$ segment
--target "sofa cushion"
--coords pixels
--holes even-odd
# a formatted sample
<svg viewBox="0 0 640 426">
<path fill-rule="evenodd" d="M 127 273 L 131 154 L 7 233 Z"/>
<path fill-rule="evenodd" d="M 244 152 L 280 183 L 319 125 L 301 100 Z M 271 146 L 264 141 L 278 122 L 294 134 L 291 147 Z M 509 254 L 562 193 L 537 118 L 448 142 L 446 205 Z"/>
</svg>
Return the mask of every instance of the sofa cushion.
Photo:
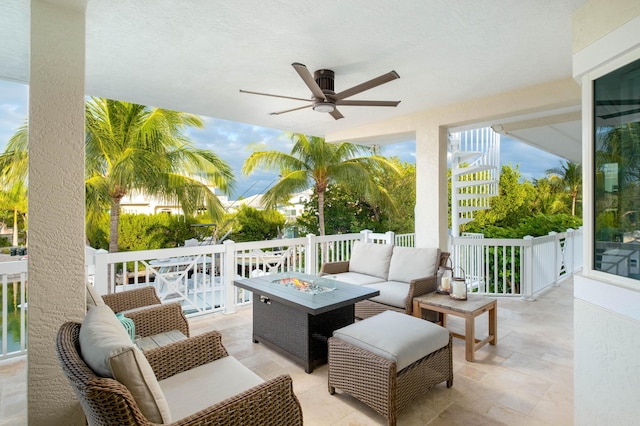
<svg viewBox="0 0 640 426">
<path fill-rule="evenodd" d="M 360 273 L 352 272 L 347 272 L 343 273 L 327 275 L 324 275 L 323 278 L 333 279 L 339 281 L 351 284 L 358 285 L 364 285 L 377 283 L 385 281 L 382 278 L 370 275 Z"/>
<path fill-rule="evenodd" d="M 394 245 L 370 243 L 364 243 L 360 241 L 356 241 L 353 246 L 349 263 L 349 272 L 355 272 L 375 276 L 384 280 L 388 280 L 389 266 Z"/>
<path fill-rule="evenodd" d="M 161 388 L 167 400 L 173 419 L 181 419 L 259 384 L 264 382 L 262 379 L 231 356 L 226 356 L 215 361 L 177 374 L 159 382 Z"/>
<path fill-rule="evenodd" d="M 143 414 L 151 421 L 157 423 L 169 423 L 171 419 L 169 408 L 151 367 L 142 353 L 131 341 L 126 331 L 109 306 L 105 305 L 100 305 L 90 309 L 81 326 L 79 338 L 81 355 L 89 367 L 99 376 L 114 378 L 128 388 Z"/>
<path fill-rule="evenodd" d="M 369 299 L 376 302 L 404 309 L 405 307 L 406 299 L 408 296 L 410 285 L 409 283 L 396 281 L 388 281 L 379 283 L 366 285 L 366 287 L 379 290 L 380 294 Z"/>
<path fill-rule="evenodd" d="M 353 345 L 392 361 L 396 363 L 398 372 L 423 357 L 436 351 L 449 344 L 449 332 L 444 328 L 432 323 L 418 318 L 392 311 L 385 312 L 347 326 L 333 332 L 333 336 Z"/>
<path fill-rule="evenodd" d="M 402 247 L 395 246 L 393 249 L 393 254 L 390 261 L 389 269 L 388 280 L 393 281 L 409 282 L 415 279 L 429 277 L 436 274 L 440 257 L 440 250 L 437 248 L 424 248 Z"/>
</svg>

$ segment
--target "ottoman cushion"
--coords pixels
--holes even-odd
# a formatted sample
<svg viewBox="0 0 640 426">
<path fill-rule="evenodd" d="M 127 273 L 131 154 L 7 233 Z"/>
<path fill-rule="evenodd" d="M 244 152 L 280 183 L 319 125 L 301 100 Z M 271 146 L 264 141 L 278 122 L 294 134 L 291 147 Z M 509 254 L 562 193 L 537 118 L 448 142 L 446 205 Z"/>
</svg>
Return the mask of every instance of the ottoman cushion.
<svg viewBox="0 0 640 426">
<path fill-rule="evenodd" d="M 334 331 L 333 336 L 355 346 L 395 362 L 399 371 L 425 356 L 434 352 L 449 344 L 449 333 L 445 328 L 418 318 L 392 311 L 386 311 L 382 313 Z"/>
</svg>

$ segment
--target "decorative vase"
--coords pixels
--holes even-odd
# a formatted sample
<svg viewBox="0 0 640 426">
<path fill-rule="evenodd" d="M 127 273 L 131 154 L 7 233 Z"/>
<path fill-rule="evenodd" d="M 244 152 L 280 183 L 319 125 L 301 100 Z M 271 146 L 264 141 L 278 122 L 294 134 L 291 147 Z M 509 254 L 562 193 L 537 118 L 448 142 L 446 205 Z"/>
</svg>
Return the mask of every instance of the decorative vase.
<svg viewBox="0 0 640 426">
<path fill-rule="evenodd" d="M 135 324 L 133 320 L 124 316 L 124 314 L 120 313 L 116 313 L 116 316 L 127 332 L 131 340 L 134 341 L 135 339 Z"/>
</svg>

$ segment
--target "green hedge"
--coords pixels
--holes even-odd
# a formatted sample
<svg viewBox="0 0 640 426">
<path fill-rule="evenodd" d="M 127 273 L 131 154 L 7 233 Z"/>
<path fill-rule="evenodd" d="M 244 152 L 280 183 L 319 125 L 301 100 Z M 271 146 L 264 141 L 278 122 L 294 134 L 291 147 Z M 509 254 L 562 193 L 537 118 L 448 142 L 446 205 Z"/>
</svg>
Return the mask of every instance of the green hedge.
<svg viewBox="0 0 640 426">
<path fill-rule="evenodd" d="M 119 225 L 119 251 L 133 251 L 176 247 L 184 245 L 184 240 L 196 237 L 196 230 L 190 225 L 202 222 L 196 218 L 160 213 L 155 215 L 131 214 L 121 214 Z M 87 231 L 87 237 L 91 246 L 97 248 L 108 249 L 109 229 L 109 222 L 107 218 Z M 203 222 L 207 222 L 209 218 L 203 218 Z"/>
</svg>

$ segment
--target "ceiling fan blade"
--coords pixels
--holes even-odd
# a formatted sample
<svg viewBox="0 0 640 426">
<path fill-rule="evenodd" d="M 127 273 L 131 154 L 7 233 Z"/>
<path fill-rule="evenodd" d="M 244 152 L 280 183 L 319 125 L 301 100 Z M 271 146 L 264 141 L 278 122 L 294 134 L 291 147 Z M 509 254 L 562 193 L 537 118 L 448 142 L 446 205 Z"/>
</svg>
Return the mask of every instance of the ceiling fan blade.
<svg viewBox="0 0 640 426">
<path fill-rule="evenodd" d="M 392 107 L 396 107 L 401 101 L 380 101 L 358 100 L 339 100 L 341 101 L 336 101 L 336 105 L 347 106 L 373 106 Z"/>
<path fill-rule="evenodd" d="M 308 105 L 291 109 L 282 111 L 274 112 L 269 113 L 269 115 L 278 115 L 290 112 L 307 108 L 309 108 L 313 105 L 310 104 Z"/>
<path fill-rule="evenodd" d="M 333 110 L 333 111 L 329 113 L 335 120 L 338 120 L 345 117 L 336 109 Z"/>
<path fill-rule="evenodd" d="M 240 93 L 252 94 L 257 95 L 267 96 L 280 98 L 296 100 L 304 101 L 308 102 L 312 100 L 311 99 L 307 99 L 287 96 L 270 94 L 258 92 L 248 91 L 240 89 Z"/>
<path fill-rule="evenodd" d="M 392 71 L 388 73 L 380 76 L 373 79 L 350 88 L 331 96 L 335 101 L 338 101 L 362 92 L 386 83 L 393 80 L 400 78 L 396 71 Z"/>
<path fill-rule="evenodd" d="M 321 89 L 316 82 L 313 76 L 309 71 L 305 65 L 296 62 L 292 64 L 292 65 L 302 79 L 311 91 L 314 97 L 322 99 L 327 99 Z"/>
</svg>

